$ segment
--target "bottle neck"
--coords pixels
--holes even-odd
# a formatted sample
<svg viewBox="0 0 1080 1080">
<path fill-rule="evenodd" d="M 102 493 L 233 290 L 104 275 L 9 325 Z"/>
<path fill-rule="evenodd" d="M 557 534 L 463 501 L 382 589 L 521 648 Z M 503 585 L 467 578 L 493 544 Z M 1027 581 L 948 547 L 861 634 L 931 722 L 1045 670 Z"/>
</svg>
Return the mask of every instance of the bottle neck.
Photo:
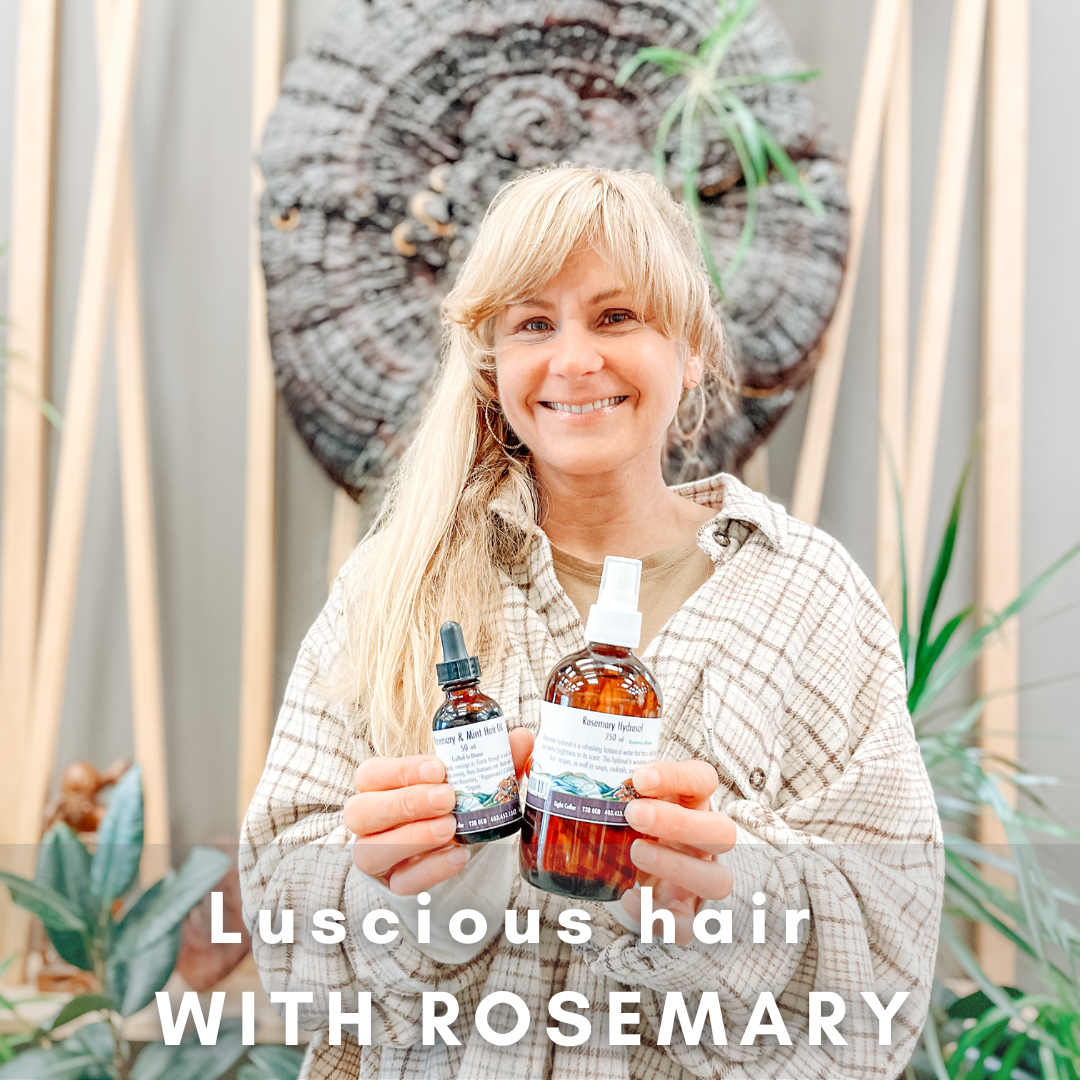
<svg viewBox="0 0 1080 1080">
<path fill-rule="evenodd" d="M 475 691 L 479 683 L 479 679 L 470 679 L 445 684 L 441 684 L 447 698 L 448 699 L 463 691 Z"/>
<path fill-rule="evenodd" d="M 625 658 L 632 655 L 632 649 L 628 647 L 596 642 L 589 642 L 588 647 L 589 651 L 594 654 L 614 658 Z"/>
</svg>

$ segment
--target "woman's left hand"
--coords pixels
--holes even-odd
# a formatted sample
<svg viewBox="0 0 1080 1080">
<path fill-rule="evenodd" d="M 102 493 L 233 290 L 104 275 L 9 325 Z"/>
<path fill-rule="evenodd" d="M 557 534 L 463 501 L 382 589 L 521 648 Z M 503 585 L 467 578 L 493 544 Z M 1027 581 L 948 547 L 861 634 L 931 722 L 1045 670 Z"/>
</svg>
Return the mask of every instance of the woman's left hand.
<svg viewBox="0 0 1080 1080">
<path fill-rule="evenodd" d="M 625 811 L 627 823 L 650 839 L 637 839 L 631 847 L 631 859 L 639 870 L 638 884 L 653 887 L 653 909 L 665 908 L 674 914 L 676 943 L 686 944 L 693 940 L 693 921 L 701 899 L 721 900 L 730 894 L 733 878 L 728 868 L 712 858 L 731 849 L 735 841 L 735 825 L 728 816 L 712 809 L 709 799 L 719 784 L 715 767 L 700 759 L 679 762 L 658 761 L 637 770 L 631 779 L 640 797 L 627 803 Z M 634 888 L 622 896 L 623 907 L 640 923 L 640 892 Z"/>
</svg>

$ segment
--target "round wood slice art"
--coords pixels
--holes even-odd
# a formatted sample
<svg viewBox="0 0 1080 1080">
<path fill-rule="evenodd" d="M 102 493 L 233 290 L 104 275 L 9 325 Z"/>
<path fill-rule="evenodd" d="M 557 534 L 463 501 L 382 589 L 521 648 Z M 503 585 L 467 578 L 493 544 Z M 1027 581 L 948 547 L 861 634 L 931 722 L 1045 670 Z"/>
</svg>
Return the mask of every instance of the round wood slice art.
<svg viewBox="0 0 1080 1080">
<path fill-rule="evenodd" d="M 439 308 L 495 191 L 523 170 L 565 162 L 650 170 L 656 126 L 681 87 L 647 64 L 620 90 L 612 84 L 621 65 L 644 45 L 664 45 L 693 53 L 716 19 L 713 0 L 494 0 L 344 0 L 307 53 L 290 65 L 263 143 L 262 258 L 267 281 L 269 326 L 277 381 L 299 433 L 333 480 L 358 497 L 388 475 L 406 443 L 439 362 Z M 720 309 L 744 387 L 734 416 L 711 394 L 696 438 L 670 437 L 665 469 L 671 483 L 739 467 L 773 429 L 814 367 L 815 352 L 837 300 L 847 245 L 848 216 L 842 164 L 800 83 L 748 85 L 741 93 L 747 106 L 787 151 L 826 209 L 817 217 L 776 173 L 762 193 L 753 244 Z M 729 144 L 714 133 L 705 138 L 699 187 L 708 234 L 720 268 L 731 262 L 748 202 L 738 160 Z M 720 74 L 777 74 L 803 70 L 771 13 L 758 6 L 734 39 Z M 674 136 L 669 147 L 670 181 L 681 187 Z M 680 418 L 684 432 L 699 425 L 689 416 Z"/>
</svg>

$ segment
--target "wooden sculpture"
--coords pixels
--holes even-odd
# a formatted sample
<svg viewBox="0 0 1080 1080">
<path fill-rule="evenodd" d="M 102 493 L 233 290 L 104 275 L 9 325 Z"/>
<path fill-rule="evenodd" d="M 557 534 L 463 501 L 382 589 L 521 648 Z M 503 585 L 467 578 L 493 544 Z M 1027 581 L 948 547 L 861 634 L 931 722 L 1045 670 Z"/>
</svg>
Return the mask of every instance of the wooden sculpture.
<svg viewBox="0 0 1080 1080">
<path fill-rule="evenodd" d="M 45 829 L 60 820 L 78 834 L 96 834 L 108 808 L 96 800 L 105 788 L 115 784 L 131 765 L 127 760 L 119 759 L 101 773 L 89 762 L 75 762 L 65 768 L 61 777 L 60 795 L 45 807 Z"/>
<path fill-rule="evenodd" d="M 293 419 L 310 449 L 335 481 L 357 497 L 387 473 L 401 451 L 439 360 L 438 305 L 466 254 L 488 203 L 502 185 L 523 170 L 565 161 L 649 170 L 656 125 L 680 88 L 646 67 L 621 90 L 612 85 L 620 66 L 643 45 L 664 45 L 693 52 L 716 18 L 713 0 L 630 3 L 613 0 L 447 0 L 424 2 L 352 0 L 343 4 L 309 51 L 289 67 L 263 142 L 262 254 L 268 289 L 268 316 L 277 381 Z M 720 308 L 743 376 L 742 409 L 730 416 L 709 396 L 703 422 L 690 442 L 672 435 L 666 466 L 670 480 L 692 478 L 741 465 L 772 430 L 808 377 L 838 294 L 847 244 L 847 202 L 841 164 L 800 84 L 776 83 L 746 87 L 743 101 L 790 154 L 827 210 L 819 219 L 775 173 L 762 195 L 753 245 Z M 705 137 L 700 187 L 708 234 L 721 268 L 729 262 L 743 224 L 747 193 L 731 146 L 715 134 Z M 801 69 L 772 15 L 759 7 L 740 29 L 720 73 L 785 73 Z M 674 136 L 668 157 L 677 175 Z"/>
</svg>

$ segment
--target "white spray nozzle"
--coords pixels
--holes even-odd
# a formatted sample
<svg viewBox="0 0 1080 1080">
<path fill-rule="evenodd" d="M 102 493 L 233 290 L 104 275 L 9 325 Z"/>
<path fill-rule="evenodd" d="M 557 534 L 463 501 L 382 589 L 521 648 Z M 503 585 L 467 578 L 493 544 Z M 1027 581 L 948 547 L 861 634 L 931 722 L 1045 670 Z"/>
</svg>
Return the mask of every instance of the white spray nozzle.
<svg viewBox="0 0 1080 1080">
<path fill-rule="evenodd" d="M 585 632 L 586 639 L 592 642 L 634 648 L 640 644 L 641 614 L 637 609 L 642 565 L 640 560 L 609 556 L 605 560 L 597 603 L 591 606 Z"/>
</svg>

